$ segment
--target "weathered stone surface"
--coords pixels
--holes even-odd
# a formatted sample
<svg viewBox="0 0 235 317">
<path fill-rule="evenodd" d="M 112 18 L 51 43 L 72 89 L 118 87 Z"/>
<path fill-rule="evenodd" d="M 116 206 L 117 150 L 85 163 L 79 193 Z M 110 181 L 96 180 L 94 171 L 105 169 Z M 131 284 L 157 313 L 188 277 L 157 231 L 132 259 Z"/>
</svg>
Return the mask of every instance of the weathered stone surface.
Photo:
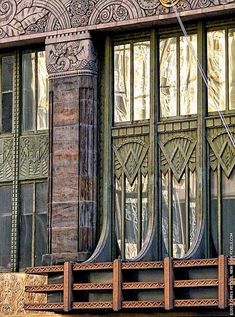
<svg viewBox="0 0 235 317">
<path fill-rule="evenodd" d="M 51 255 L 44 256 L 44 263 L 57 263 L 63 260 L 83 260 L 94 250 L 96 237 L 97 202 L 96 204 L 97 177 L 96 175 L 97 165 L 97 146 L 96 135 L 97 131 L 96 88 L 96 76 L 89 74 L 85 74 L 73 75 L 73 68 L 66 73 L 62 71 L 63 77 L 50 77 L 50 90 L 52 91 L 51 118 L 52 126 L 50 130 L 51 147 L 50 152 L 51 161 L 50 176 L 51 187 L 50 206 L 50 226 L 49 230 L 50 240 L 50 251 Z M 90 46 L 90 39 L 86 44 Z M 95 57 L 93 52 L 91 61 Z M 86 43 L 83 39 L 82 46 Z M 47 49 L 51 49 L 50 45 Z M 89 47 L 86 52 L 90 50 Z"/>
</svg>

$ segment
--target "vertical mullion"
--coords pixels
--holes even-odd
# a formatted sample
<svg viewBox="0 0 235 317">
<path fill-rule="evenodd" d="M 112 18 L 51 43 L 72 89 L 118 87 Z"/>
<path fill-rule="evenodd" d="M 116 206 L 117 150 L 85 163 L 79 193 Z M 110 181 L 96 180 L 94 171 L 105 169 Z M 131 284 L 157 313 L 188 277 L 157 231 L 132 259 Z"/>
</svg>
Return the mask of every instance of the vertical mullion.
<svg viewBox="0 0 235 317">
<path fill-rule="evenodd" d="M 185 210 L 186 214 L 185 221 L 185 236 L 186 252 L 189 250 L 190 246 L 190 186 L 189 188 L 190 181 L 189 177 L 190 178 L 189 168 L 190 167 L 186 166 L 185 173 Z"/>
<path fill-rule="evenodd" d="M 121 182 L 122 186 L 121 187 L 122 191 L 121 196 L 121 254 L 122 260 L 125 260 L 125 253 L 126 255 L 125 248 L 125 228 L 126 220 L 125 222 L 126 210 L 125 206 L 126 204 L 126 181 L 124 171 L 122 171 Z"/>
<path fill-rule="evenodd" d="M 139 168 L 138 175 L 138 202 L 137 207 L 138 205 L 137 214 L 137 248 L 137 252 L 139 253 L 141 249 L 142 243 L 142 178 L 141 171 Z"/>
<path fill-rule="evenodd" d="M 172 233 L 173 225 L 173 218 L 172 220 L 173 214 L 172 209 L 173 204 L 173 200 L 172 193 L 173 192 L 172 187 L 172 172 L 170 168 L 169 167 L 168 175 L 169 173 L 168 182 L 168 253 L 169 257 L 172 257 L 173 255 L 173 231 Z"/>
<path fill-rule="evenodd" d="M 230 110 L 229 109 L 229 56 L 228 33 L 228 27 L 226 27 L 225 32 L 225 89 L 226 107 L 226 111 Z"/>
<path fill-rule="evenodd" d="M 221 255 L 222 253 L 222 176 L 221 167 L 219 163 L 218 162 L 217 173 L 217 198 L 218 196 L 217 202 L 218 206 L 217 207 L 217 214 L 218 238 L 217 236 L 218 242 L 218 254 Z"/>
<path fill-rule="evenodd" d="M 2 132 L 2 58 L 0 55 L 0 132 Z"/>
<path fill-rule="evenodd" d="M 33 208 L 32 213 L 32 241 L 31 258 L 31 265 L 34 266 L 35 266 L 35 255 L 36 237 L 36 185 L 34 181 L 33 186 L 33 195 L 32 200 L 33 198 L 33 205 L 32 203 Z"/>
<path fill-rule="evenodd" d="M 130 44 L 130 120 L 133 124 L 134 118 L 134 46 L 132 41 Z"/>
<path fill-rule="evenodd" d="M 177 36 L 176 39 L 176 54 L 177 54 L 176 58 L 176 62 L 177 66 L 176 65 L 177 71 L 177 116 L 180 116 L 180 36 Z"/>
<path fill-rule="evenodd" d="M 34 124 L 34 130 L 36 133 L 37 129 L 37 121 L 38 105 L 38 52 L 36 51 L 34 52 L 35 56 L 35 62 L 34 60 L 35 66 L 34 64 L 35 72 L 35 80 L 34 78 L 35 84 L 35 109 L 33 109 L 34 113 L 35 113 Z"/>
<path fill-rule="evenodd" d="M 18 259 L 19 237 L 19 204 L 18 200 L 19 200 L 18 196 L 19 192 L 19 173 L 18 169 L 19 165 L 19 115 L 20 93 L 20 68 L 19 70 L 20 62 L 20 56 L 18 52 L 15 56 L 14 79 L 13 92 L 14 90 L 13 97 L 13 132 L 13 175 L 12 198 L 12 220 L 11 243 L 11 271 L 16 271 L 18 267 Z"/>
</svg>

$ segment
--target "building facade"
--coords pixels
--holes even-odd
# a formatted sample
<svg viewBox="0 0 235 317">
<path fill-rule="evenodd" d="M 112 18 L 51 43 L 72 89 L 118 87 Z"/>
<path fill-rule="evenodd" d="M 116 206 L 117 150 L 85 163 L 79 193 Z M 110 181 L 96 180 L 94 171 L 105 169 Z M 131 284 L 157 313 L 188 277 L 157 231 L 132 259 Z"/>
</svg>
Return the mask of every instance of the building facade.
<svg viewBox="0 0 235 317">
<path fill-rule="evenodd" d="M 121 0 L 2 0 L 0 4 L 0 241 L 0 315 L 44 314 L 45 312 L 76 315 L 96 314 L 128 316 L 133 315 L 201 315 L 205 313 L 220 316 L 233 315 L 235 277 L 234 279 L 235 190 L 235 2 L 228 0 L 203 1 L 199 0 Z"/>
</svg>

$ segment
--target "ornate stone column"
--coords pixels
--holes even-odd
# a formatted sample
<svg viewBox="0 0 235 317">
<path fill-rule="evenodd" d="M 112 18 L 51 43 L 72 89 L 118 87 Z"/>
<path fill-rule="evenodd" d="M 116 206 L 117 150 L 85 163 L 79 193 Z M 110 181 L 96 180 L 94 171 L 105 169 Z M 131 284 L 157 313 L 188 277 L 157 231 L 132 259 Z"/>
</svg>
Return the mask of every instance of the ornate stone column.
<svg viewBox="0 0 235 317">
<path fill-rule="evenodd" d="M 49 239 L 49 254 L 44 255 L 44 263 L 49 265 L 67 261 L 84 261 L 89 257 L 95 246 L 96 234 L 96 218 L 97 214 L 96 189 L 97 175 L 96 171 L 97 143 L 97 103 L 96 99 L 97 91 L 97 56 L 89 32 L 82 32 L 48 37 L 46 41 L 46 60 L 50 86 L 50 155 L 49 190 L 49 227 L 48 231 Z"/>
</svg>

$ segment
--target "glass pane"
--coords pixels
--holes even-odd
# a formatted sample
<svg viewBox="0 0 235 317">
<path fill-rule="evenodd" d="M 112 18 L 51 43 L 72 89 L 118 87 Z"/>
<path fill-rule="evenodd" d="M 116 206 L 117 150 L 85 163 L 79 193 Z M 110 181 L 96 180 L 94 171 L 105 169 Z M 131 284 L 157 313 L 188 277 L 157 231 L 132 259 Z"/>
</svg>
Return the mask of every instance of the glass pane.
<svg viewBox="0 0 235 317">
<path fill-rule="evenodd" d="M 35 265 L 37 266 L 42 265 L 42 254 L 46 254 L 47 248 L 47 183 L 39 183 L 37 184 L 36 185 L 36 225 L 35 232 L 36 230 L 35 247 Z"/>
<path fill-rule="evenodd" d="M 162 174 L 161 179 L 161 191 L 162 189 L 161 196 L 161 200 L 162 218 L 162 228 L 163 240 L 165 247 L 165 248 L 163 247 L 162 253 L 164 256 L 165 252 L 164 248 L 165 249 L 168 250 L 168 237 L 169 233 L 168 228 L 168 188 L 168 172 L 166 175 Z"/>
<path fill-rule="evenodd" d="M 190 222 L 190 246 L 194 243 L 196 242 L 197 235 L 197 231 L 200 221 L 200 216 L 197 212 L 196 214 L 196 172 L 190 172 L 190 180 L 189 191 L 190 197 L 189 206 L 189 210 L 190 216 L 189 214 Z"/>
<path fill-rule="evenodd" d="M 138 217 L 137 219 L 138 209 L 138 184 L 136 179 L 132 186 L 129 183 L 127 179 L 126 182 L 126 209 L 125 230 L 125 253 L 126 259 L 130 259 L 135 257 L 136 255 L 137 257 L 137 248 L 138 234 L 137 225 Z"/>
<path fill-rule="evenodd" d="M 186 214 L 185 193 L 185 173 L 179 182 L 173 176 L 173 257 L 175 257 L 180 258 L 184 256 L 187 250 L 186 249 Z"/>
<path fill-rule="evenodd" d="M 130 121 L 130 44 L 126 44 L 124 45 L 114 46 L 114 121 L 119 122 Z"/>
<path fill-rule="evenodd" d="M 217 242 L 218 237 L 217 233 L 218 227 L 217 222 L 218 224 L 217 215 L 218 208 L 217 206 L 218 202 L 217 193 L 217 172 L 218 171 L 214 172 L 211 170 L 210 176 L 211 175 L 210 179 L 211 185 L 211 193 L 210 191 L 211 198 L 210 202 L 211 214 L 211 225 L 212 245 L 212 255 L 215 256 L 217 255 L 218 247 L 218 240 Z"/>
<path fill-rule="evenodd" d="M 160 93 L 161 115 L 162 117 L 175 116 L 177 115 L 177 70 L 176 47 L 176 38 L 169 38 L 160 41 Z"/>
<path fill-rule="evenodd" d="M 148 176 L 144 177 L 142 177 L 142 246 L 144 242 L 147 234 L 148 224 Z"/>
<path fill-rule="evenodd" d="M 48 127 L 48 77 L 46 68 L 45 57 L 45 53 L 45 51 L 38 52 L 38 99 L 37 120 L 37 129 L 40 130 L 47 129 Z"/>
<path fill-rule="evenodd" d="M 121 230 L 122 217 L 121 206 L 122 192 L 121 183 L 121 179 L 117 179 L 116 177 L 115 186 L 115 230 L 117 238 L 117 240 L 118 246 L 120 251 L 121 249 L 121 241 L 122 243 Z"/>
<path fill-rule="evenodd" d="M 150 114 L 150 41 L 138 43 L 134 43 L 134 120 L 141 120 L 148 119 Z"/>
<path fill-rule="evenodd" d="M 225 110 L 226 105 L 225 104 L 225 72 L 226 68 L 225 61 L 226 63 L 225 52 L 225 30 L 220 30 L 218 31 L 208 32 L 207 37 L 207 54 L 208 76 L 208 111 L 210 112 L 220 110 Z"/>
<path fill-rule="evenodd" d="M 12 204 L 12 187 L 8 185 L 9 186 L 1 186 L 0 189 L 0 244 L 0 270 L 2 271 L 6 270 L 9 271 L 10 269 L 10 264 L 11 242 L 11 226 Z"/>
<path fill-rule="evenodd" d="M 229 40 L 229 109 L 235 109 L 235 29 L 231 29 L 233 30 L 229 30 L 229 37 L 228 42 Z"/>
<path fill-rule="evenodd" d="M 11 132 L 12 130 L 12 117 L 13 95 L 13 86 L 14 64 L 14 56 L 6 56 L 2 58 L 2 72 L 1 81 L 2 85 L 1 90 L 2 94 L 1 99 L 1 114 L 0 131 L 3 132 Z"/>
<path fill-rule="evenodd" d="M 22 124 L 22 129 L 23 131 L 32 130 L 34 129 L 35 113 L 35 53 L 25 53 L 23 54 L 22 55 L 22 107 L 23 111 Z"/>
<path fill-rule="evenodd" d="M 192 35 L 185 37 L 180 37 L 180 115 L 188 115 L 197 113 L 197 61 L 195 57 L 194 53 L 197 54 L 197 35 Z"/>
<path fill-rule="evenodd" d="M 19 268 L 22 269 L 28 266 L 32 266 L 32 224 L 33 202 L 33 185 L 31 184 L 23 184 L 20 188 L 20 237 L 19 260 Z"/>
<path fill-rule="evenodd" d="M 234 214 L 235 210 L 235 167 L 230 177 L 228 179 L 227 177 L 223 172 L 222 175 L 222 198 L 223 196 L 222 205 L 222 223 L 223 243 L 223 254 L 227 255 L 228 256 L 234 256 L 235 246 L 235 218 Z"/>
</svg>

